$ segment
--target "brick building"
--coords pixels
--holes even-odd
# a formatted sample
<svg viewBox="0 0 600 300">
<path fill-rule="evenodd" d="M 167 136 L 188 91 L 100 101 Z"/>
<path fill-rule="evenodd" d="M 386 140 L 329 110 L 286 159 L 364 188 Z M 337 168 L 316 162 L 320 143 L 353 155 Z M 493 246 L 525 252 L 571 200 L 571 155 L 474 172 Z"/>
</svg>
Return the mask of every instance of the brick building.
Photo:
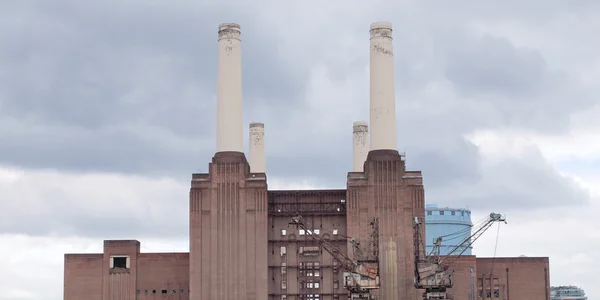
<svg viewBox="0 0 600 300">
<path fill-rule="evenodd" d="M 133 240 L 104 242 L 104 252 L 100 254 L 65 254 L 64 299 L 108 300 L 117 299 L 216 299 L 223 300 L 256 299 L 345 299 L 340 263 L 320 246 L 307 231 L 289 225 L 292 215 L 301 214 L 312 233 L 330 241 L 350 256 L 347 237 L 353 237 L 367 245 L 371 234 L 369 223 L 375 216 L 379 221 L 379 256 L 381 288 L 376 292 L 380 299 L 419 299 L 421 294 L 413 286 L 414 270 L 413 217 L 423 220 L 425 212 L 423 179 L 420 171 L 406 171 L 404 157 L 396 149 L 396 130 L 393 63 L 392 28 L 388 22 L 371 24 L 370 37 L 370 129 L 370 135 L 365 122 L 355 122 L 354 127 L 354 169 L 347 174 L 347 188 L 339 190 L 272 191 L 268 189 L 265 162 L 264 139 L 264 124 L 250 123 L 250 148 L 248 161 L 243 151 L 240 27 L 236 24 L 221 24 L 219 28 L 217 131 L 217 150 L 210 164 L 208 173 L 192 175 L 189 204 L 190 216 L 190 253 L 140 253 L 140 242 Z M 456 285 L 451 292 L 458 299 L 476 299 L 480 289 L 483 296 L 506 299 L 548 300 L 548 258 L 497 258 L 493 260 L 465 255 L 454 265 Z"/>
</svg>

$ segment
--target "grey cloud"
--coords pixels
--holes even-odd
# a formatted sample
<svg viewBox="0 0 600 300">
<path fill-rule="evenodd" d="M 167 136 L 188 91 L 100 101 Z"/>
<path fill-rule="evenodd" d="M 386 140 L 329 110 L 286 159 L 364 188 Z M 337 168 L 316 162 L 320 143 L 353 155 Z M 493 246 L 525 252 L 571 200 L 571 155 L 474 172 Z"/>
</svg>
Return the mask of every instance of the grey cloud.
<svg viewBox="0 0 600 300">
<path fill-rule="evenodd" d="M 501 198 L 519 199 L 505 205 L 532 205 L 527 189 L 505 189 L 515 184 L 508 174 L 531 174 L 520 179 L 524 182 L 536 181 L 529 186 L 545 186 L 549 195 L 564 195 L 549 202 L 561 206 L 570 197 L 587 198 L 557 175 L 546 175 L 548 162 L 536 159 L 532 165 L 515 162 L 491 167 L 484 165 L 478 148 L 463 138 L 477 129 L 512 128 L 551 132 L 568 129 L 570 113 L 589 107 L 591 95 L 568 70 L 549 68 L 542 49 L 522 49 L 511 44 L 510 37 L 474 35 L 468 24 L 481 16 L 454 15 L 454 7 L 430 13 L 425 7 L 406 5 L 395 10 L 391 4 L 384 14 L 396 14 L 389 19 L 366 7 L 364 14 L 346 7 L 338 20 L 329 22 L 327 11 L 309 23 L 310 8 L 283 9 L 279 15 L 269 5 L 227 7 L 186 2 L 152 4 L 134 0 L 109 2 L 61 1 L 59 5 L 41 4 L 17 10 L 1 10 L 2 18 L 8 14 L 21 18 L 3 18 L 18 28 L 0 36 L 6 47 L 0 48 L 0 135 L 0 163 L 31 168 L 51 168 L 81 172 L 104 171 L 150 175 L 169 175 L 188 182 L 190 172 L 205 171 L 214 152 L 216 71 L 216 26 L 222 22 L 238 22 L 243 26 L 244 120 L 266 122 L 269 178 L 314 178 L 321 186 L 344 187 L 346 173 L 351 167 L 351 122 L 368 119 L 368 26 L 373 20 L 390 19 L 395 27 L 399 148 L 407 150 L 409 169 L 424 171 L 428 201 L 461 203 L 496 203 Z M 106 221 L 81 212 L 89 222 L 81 227 Z M 131 234 L 148 228 L 132 224 Z M 469 9 L 493 13 L 480 5 Z M 327 9 L 339 12 L 333 3 Z"/>
<path fill-rule="evenodd" d="M 450 47 L 443 48 L 449 58 L 445 74 L 448 79 L 455 83 L 456 87 L 468 94 L 473 93 L 486 93 L 503 95 L 509 98 L 522 95 L 527 96 L 536 94 L 552 87 L 552 85 L 560 82 L 559 78 L 553 80 L 544 60 L 539 51 L 527 49 L 516 49 L 507 38 L 495 38 L 486 34 L 477 41 L 465 41 L 453 36 L 451 41 L 447 41 Z"/>
<path fill-rule="evenodd" d="M 188 233 L 188 198 L 187 180 L 173 181 L 159 177 L 148 179 L 123 176 L 113 177 L 72 173 L 67 176 L 60 176 L 51 172 L 40 173 L 26 172 L 19 181 L 8 183 L 0 182 L 0 196 L 3 200 L 0 215 L 0 232 L 38 236 L 57 234 L 61 236 L 82 236 L 103 239 L 112 238 L 127 239 L 136 238 L 140 239 L 161 237 L 167 239 L 184 238 Z"/>
<path fill-rule="evenodd" d="M 528 210 L 546 209 L 557 206 L 570 207 L 590 204 L 593 196 L 589 191 L 584 190 L 571 179 L 564 177 L 547 163 L 538 151 L 531 151 L 519 157 L 506 157 L 499 161 L 482 164 L 485 176 L 475 182 L 462 182 L 453 186 L 442 187 L 434 186 L 428 191 L 428 195 L 442 204 L 457 206 L 467 205 L 474 209 L 500 209 L 506 212 Z"/>
</svg>

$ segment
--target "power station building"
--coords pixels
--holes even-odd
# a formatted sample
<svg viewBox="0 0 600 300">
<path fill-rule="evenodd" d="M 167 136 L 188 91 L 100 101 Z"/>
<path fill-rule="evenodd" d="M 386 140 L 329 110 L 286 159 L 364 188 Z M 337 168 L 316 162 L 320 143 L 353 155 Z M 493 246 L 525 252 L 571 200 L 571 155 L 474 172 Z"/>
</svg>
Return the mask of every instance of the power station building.
<svg viewBox="0 0 600 300">
<path fill-rule="evenodd" d="M 422 292 L 414 288 L 415 257 L 413 218 L 425 219 L 424 186 L 421 172 L 405 169 L 405 157 L 397 151 L 392 26 L 385 21 L 370 25 L 370 122 L 354 122 L 353 170 L 347 173 L 347 189 L 325 190 L 268 190 L 265 154 L 265 126 L 261 123 L 250 124 L 250 146 L 248 161 L 243 151 L 241 41 L 240 25 L 235 24 L 220 24 L 218 34 L 217 135 L 216 152 L 209 164 L 208 173 L 192 174 L 189 202 L 190 253 L 140 253 L 140 242 L 133 240 L 105 240 L 103 254 L 65 254 L 64 300 L 162 299 L 222 300 L 259 299 L 281 300 L 304 299 L 346 299 L 340 261 L 325 251 L 312 234 L 339 246 L 342 252 L 352 257 L 347 237 L 354 237 L 365 246 L 371 237 L 370 220 L 378 218 L 378 240 L 380 288 L 376 294 L 380 300 L 420 299 Z M 450 293 L 457 299 L 480 299 L 487 298 L 549 300 L 548 258 L 477 258 L 473 256 L 460 256 L 452 266 L 455 276 L 455 286 Z M 311 233 L 288 224 L 296 214 L 301 214 Z"/>
</svg>

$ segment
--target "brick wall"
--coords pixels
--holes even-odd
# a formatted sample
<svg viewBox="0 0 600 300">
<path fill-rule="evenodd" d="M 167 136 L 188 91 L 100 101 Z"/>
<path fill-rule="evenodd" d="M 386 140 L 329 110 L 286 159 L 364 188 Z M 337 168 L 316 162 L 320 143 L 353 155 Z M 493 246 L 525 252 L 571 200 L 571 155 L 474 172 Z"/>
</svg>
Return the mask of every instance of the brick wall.
<svg viewBox="0 0 600 300">
<path fill-rule="evenodd" d="M 64 300 L 71 300 L 86 299 L 91 300 L 102 300 L 102 270 L 103 254 L 65 254 L 64 277 Z"/>
<path fill-rule="evenodd" d="M 187 300 L 189 293 L 189 253 L 139 253 L 140 245 L 138 241 L 132 240 L 117 240 L 113 241 L 104 241 L 104 253 L 94 254 L 65 254 L 64 274 L 64 300 L 111 300 L 115 299 L 124 300 L 158 299 Z M 115 256 L 125 258 L 125 268 L 120 268 L 114 260 Z"/>
<path fill-rule="evenodd" d="M 549 259 L 546 257 L 516 257 L 512 258 L 477 258 L 477 274 L 478 278 L 477 287 L 485 297 L 489 288 L 491 293 L 496 287 L 501 299 L 511 300 L 518 300 L 522 299 L 533 300 L 549 300 Z M 490 274 L 492 279 L 490 282 Z"/>
<path fill-rule="evenodd" d="M 185 300 L 189 299 L 189 253 L 141 253 L 138 257 L 137 269 L 138 269 L 136 293 L 138 300 L 151 299 L 160 299 Z"/>
<path fill-rule="evenodd" d="M 475 300 L 477 296 L 477 290 L 476 286 L 477 282 L 477 273 L 476 256 L 463 256 L 453 259 L 449 269 L 453 271 L 454 287 L 447 291 L 448 295 L 453 299 Z"/>
</svg>

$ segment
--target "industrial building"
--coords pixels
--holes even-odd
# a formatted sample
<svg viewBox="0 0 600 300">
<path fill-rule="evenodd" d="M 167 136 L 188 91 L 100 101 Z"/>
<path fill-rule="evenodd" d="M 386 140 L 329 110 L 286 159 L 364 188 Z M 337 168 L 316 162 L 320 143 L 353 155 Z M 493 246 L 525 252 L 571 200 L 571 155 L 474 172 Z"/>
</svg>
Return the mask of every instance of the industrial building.
<svg viewBox="0 0 600 300">
<path fill-rule="evenodd" d="M 241 41 L 240 25 L 234 24 L 220 24 L 218 32 L 217 137 L 215 154 L 209 164 L 208 173 L 192 174 L 189 202 L 190 253 L 140 253 L 140 243 L 135 240 L 104 240 L 104 252 L 96 254 L 65 254 L 64 300 L 160 299 L 224 300 L 255 299 L 289 300 L 296 299 L 348 299 L 348 292 L 344 286 L 344 257 L 359 257 L 352 245 L 371 246 L 377 259 L 379 289 L 373 290 L 373 296 L 380 300 L 421 299 L 424 291 L 415 288 L 415 256 L 422 256 L 425 251 L 414 240 L 426 230 L 415 230 L 416 220 L 425 220 L 425 197 L 422 173 L 418 171 L 405 169 L 405 157 L 397 151 L 392 26 L 385 21 L 370 25 L 370 122 L 354 122 L 353 170 L 347 173 L 347 189 L 323 190 L 268 190 L 265 151 L 265 126 L 261 123 L 250 123 L 250 144 L 248 161 L 243 151 Z M 449 292 L 453 299 L 482 299 L 487 298 L 549 300 L 548 258 L 477 258 L 471 255 L 453 256 L 454 286 Z M 290 225 L 293 217 L 302 216 L 302 227 Z"/>
</svg>

